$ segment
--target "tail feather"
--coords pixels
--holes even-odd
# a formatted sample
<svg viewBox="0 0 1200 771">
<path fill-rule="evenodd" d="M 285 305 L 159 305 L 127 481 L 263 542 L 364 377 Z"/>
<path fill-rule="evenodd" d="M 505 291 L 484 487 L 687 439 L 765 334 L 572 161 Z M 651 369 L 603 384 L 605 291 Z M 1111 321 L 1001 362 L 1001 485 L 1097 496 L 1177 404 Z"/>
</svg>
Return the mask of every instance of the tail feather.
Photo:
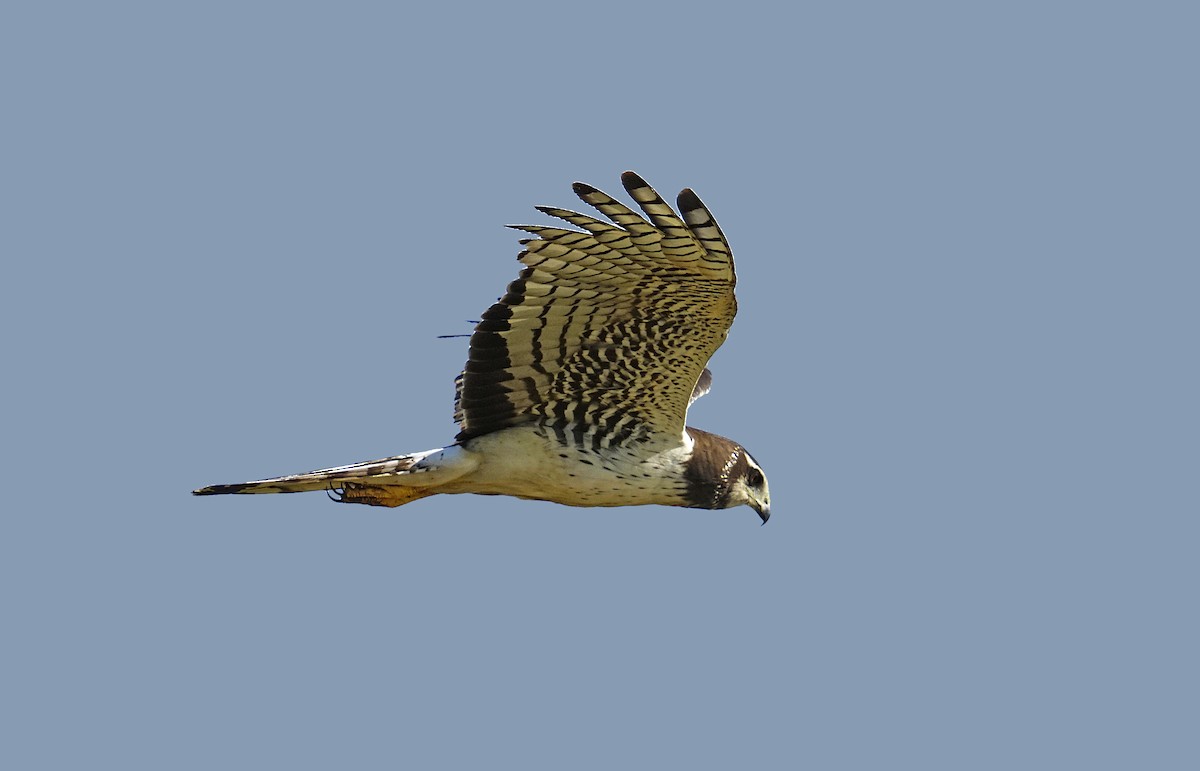
<svg viewBox="0 0 1200 771">
<path fill-rule="evenodd" d="M 339 487 L 341 482 L 359 482 L 371 477 L 393 477 L 422 470 L 413 468 L 423 458 L 435 451 L 399 456 L 313 471 L 309 472 L 241 483 L 212 485 L 193 490 L 193 495 L 285 493 L 319 491 Z"/>
</svg>

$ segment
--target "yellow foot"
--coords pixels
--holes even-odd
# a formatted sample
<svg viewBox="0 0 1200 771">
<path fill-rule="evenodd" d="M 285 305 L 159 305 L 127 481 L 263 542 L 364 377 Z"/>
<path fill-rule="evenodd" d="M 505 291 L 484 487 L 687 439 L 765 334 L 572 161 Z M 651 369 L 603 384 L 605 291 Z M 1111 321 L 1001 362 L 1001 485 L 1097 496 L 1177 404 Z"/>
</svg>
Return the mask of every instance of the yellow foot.
<svg viewBox="0 0 1200 771">
<path fill-rule="evenodd" d="M 428 491 L 423 488 L 398 485 L 372 485 L 350 482 L 346 482 L 330 493 L 334 500 L 344 503 L 357 503 L 376 506 L 396 507 L 435 494 L 435 491 Z"/>
</svg>

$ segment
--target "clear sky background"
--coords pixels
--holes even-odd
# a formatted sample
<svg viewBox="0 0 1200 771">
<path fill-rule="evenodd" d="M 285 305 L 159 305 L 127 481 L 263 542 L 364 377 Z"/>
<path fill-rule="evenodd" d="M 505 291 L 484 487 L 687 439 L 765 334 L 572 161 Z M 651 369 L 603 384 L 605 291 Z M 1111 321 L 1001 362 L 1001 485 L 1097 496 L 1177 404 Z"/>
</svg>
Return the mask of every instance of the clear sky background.
<svg viewBox="0 0 1200 771">
<path fill-rule="evenodd" d="M 14 769 L 1200 768 L 1200 622 L 1197 617 L 1200 432 L 1197 13 L 1186 3 L 479 3 L 114 3 L 10 4 L 2 14 L 3 459 L 7 477 L 0 537 L 0 765 Z M 432 498 L 395 510 L 335 506 L 321 494 L 193 499 L 190 489 L 425 449 L 450 442 L 452 381 L 465 359 L 468 327 L 516 275 L 517 235 L 502 224 L 542 220 L 533 204 L 579 206 L 568 185 L 581 179 L 616 194 L 621 170 L 636 169 L 666 196 L 691 185 L 717 215 L 738 256 L 741 312 L 690 423 L 744 442 L 770 474 L 774 517 L 765 528 L 749 508 L 718 512 L 650 507 L 592 511 L 482 496 Z"/>
</svg>

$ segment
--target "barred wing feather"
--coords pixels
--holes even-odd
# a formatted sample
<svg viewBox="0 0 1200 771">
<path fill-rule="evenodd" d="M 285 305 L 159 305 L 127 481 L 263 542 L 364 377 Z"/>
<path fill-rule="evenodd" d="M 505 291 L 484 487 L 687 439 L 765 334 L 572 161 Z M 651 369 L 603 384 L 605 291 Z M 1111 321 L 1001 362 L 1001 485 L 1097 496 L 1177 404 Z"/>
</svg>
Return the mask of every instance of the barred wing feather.
<svg viewBox="0 0 1200 771">
<path fill-rule="evenodd" d="M 527 422 L 540 422 L 564 440 L 601 448 L 636 442 L 679 442 L 690 402 L 708 390 L 706 363 L 725 339 L 736 312 L 734 265 L 728 243 L 710 213 L 690 189 L 678 195 L 679 215 L 636 173 L 622 174 L 623 185 L 645 216 L 591 186 L 576 182 L 574 192 L 612 223 L 569 210 L 540 206 L 539 210 L 577 227 L 514 226 L 531 234 L 518 258 L 526 266 L 501 299 L 484 313 L 471 338 L 469 359 L 457 382 L 456 412 L 461 441 Z"/>
</svg>

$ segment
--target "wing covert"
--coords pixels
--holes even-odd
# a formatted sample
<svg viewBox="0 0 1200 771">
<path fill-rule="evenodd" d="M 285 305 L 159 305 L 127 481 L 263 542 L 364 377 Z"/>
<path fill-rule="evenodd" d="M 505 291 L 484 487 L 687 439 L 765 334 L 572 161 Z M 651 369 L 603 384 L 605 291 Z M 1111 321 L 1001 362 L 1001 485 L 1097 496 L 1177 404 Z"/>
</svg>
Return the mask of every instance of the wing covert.
<svg viewBox="0 0 1200 771">
<path fill-rule="evenodd" d="M 460 422 L 459 442 L 525 422 L 540 422 L 563 440 L 602 446 L 682 437 L 689 402 L 708 389 L 706 363 L 725 338 L 736 311 L 734 265 L 728 243 L 709 212 L 690 189 L 678 195 L 679 215 L 639 176 L 629 171 L 621 176 L 624 187 L 646 216 L 588 185 L 574 184 L 576 194 L 612 222 L 565 209 L 537 207 L 581 230 L 547 226 L 513 226 L 531 235 L 517 259 L 526 266 L 500 299 L 484 313 L 471 338 L 468 363 L 456 383 L 455 418 Z"/>
</svg>

